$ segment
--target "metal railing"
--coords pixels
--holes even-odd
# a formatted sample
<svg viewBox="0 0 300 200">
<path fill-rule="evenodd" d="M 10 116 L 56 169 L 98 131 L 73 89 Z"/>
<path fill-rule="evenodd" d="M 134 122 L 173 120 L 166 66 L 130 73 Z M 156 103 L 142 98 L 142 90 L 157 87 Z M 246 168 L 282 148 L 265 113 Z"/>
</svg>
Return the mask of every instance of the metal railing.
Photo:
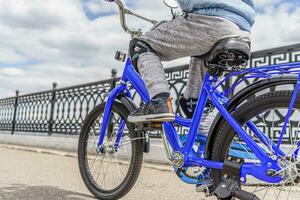
<svg viewBox="0 0 300 200">
<path fill-rule="evenodd" d="M 18 90 L 15 97 L 0 99 L 0 130 L 13 133 L 17 131 L 34 133 L 36 132 L 50 134 L 54 133 L 61 134 L 79 134 L 82 123 L 88 112 L 92 110 L 96 105 L 104 101 L 112 87 L 120 79 L 114 76 L 114 78 L 106 80 L 58 89 L 56 83 L 53 83 L 52 90 L 23 95 L 19 95 Z M 249 67 L 253 67 L 267 65 L 300 61 L 300 44 L 262 51 L 254 52 L 249 63 Z M 185 88 L 188 75 L 188 65 L 178 66 L 179 67 L 168 68 L 165 70 L 170 86 L 171 93 L 175 98 L 182 94 Z M 237 80 L 231 80 L 231 83 L 227 83 L 224 87 L 228 87 Z M 134 93 L 135 101 L 140 104 L 140 101 Z M 181 112 L 177 106 L 178 102 L 176 100 L 176 112 Z M 153 133 L 152 137 L 158 137 L 160 133 Z M 244 84 L 246 86 L 251 83 L 248 82 Z"/>
</svg>

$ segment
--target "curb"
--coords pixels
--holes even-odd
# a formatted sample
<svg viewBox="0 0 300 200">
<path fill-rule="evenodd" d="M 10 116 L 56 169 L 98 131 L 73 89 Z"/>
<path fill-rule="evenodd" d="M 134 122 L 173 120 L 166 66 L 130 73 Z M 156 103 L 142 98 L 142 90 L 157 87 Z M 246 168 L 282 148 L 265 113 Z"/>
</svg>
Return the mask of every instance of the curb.
<svg viewBox="0 0 300 200">
<path fill-rule="evenodd" d="M 40 151 L 53 151 L 64 152 L 68 154 L 68 155 L 77 154 L 78 135 L 53 135 L 51 136 L 39 134 L 33 134 L 29 135 L 28 133 L 22 133 L 13 135 L 7 134 L 0 134 L 0 144 L 7 145 L 17 146 L 21 146 L 25 148 L 32 148 L 43 149 Z M 161 139 L 151 139 L 150 149 L 150 153 L 144 153 L 144 162 L 152 164 L 166 165 L 170 165 L 170 161 L 166 157 L 164 147 Z"/>
<path fill-rule="evenodd" d="M 30 152 L 35 153 L 45 154 L 59 156 L 75 158 L 77 158 L 77 154 L 69 152 L 60 151 L 54 150 L 45 149 L 29 147 L 20 146 L 14 145 L 0 144 L 0 148 L 5 148 L 14 150 Z M 143 167 L 147 168 L 152 169 L 163 171 L 173 172 L 175 170 L 173 170 L 171 165 L 157 164 L 150 163 L 146 162 L 143 162 Z"/>
</svg>

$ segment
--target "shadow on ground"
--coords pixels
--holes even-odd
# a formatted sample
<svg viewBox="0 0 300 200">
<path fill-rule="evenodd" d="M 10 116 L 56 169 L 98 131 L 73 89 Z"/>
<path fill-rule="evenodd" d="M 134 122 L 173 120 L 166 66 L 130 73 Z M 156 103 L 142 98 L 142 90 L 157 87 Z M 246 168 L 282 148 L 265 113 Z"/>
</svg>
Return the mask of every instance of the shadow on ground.
<svg viewBox="0 0 300 200">
<path fill-rule="evenodd" d="M 16 184 L 9 186 L 0 188 L 0 200 L 79 200 L 96 199 L 91 196 L 84 194 L 60 189 L 56 187 L 48 186 L 29 186 L 17 184 Z"/>
</svg>

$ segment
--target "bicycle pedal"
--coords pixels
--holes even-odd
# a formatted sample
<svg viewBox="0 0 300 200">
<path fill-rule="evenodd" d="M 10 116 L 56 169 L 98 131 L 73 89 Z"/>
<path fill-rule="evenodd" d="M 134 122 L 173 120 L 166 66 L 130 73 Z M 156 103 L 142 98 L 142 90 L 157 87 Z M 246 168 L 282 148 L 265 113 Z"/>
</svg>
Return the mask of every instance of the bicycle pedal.
<svg viewBox="0 0 300 200">
<path fill-rule="evenodd" d="M 209 187 L 205 184 L 201 185 L 197 185 L 196 188 L 196 192 L 201 193 L 205 193 L 206 196 L 209 196 Z"/>
<path fill-rule="evenodd" d="M 154 122 L 150 123 L 138 123 L 135 130 L 138 131 L 147 131 L 160 130 L 162 127 L 162 123 Z"/>
<path fill-rule="evenodd" d="M 150 124 L 149 123 L 149 127 L 153 129 L 161 129 L 162 127 L 162 123 L 155 122 Z"/>
</svg>

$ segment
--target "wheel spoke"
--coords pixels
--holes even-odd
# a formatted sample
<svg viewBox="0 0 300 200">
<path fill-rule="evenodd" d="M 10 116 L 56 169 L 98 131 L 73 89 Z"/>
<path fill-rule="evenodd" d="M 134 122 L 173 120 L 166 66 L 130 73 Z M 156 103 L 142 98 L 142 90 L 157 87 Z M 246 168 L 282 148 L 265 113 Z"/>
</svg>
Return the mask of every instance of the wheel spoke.
<svg viewBox="0 0 300 200">
<path fill-rule="evenodd" d="M 91 175 L 87 176 L 92 179 L 96 187 L 104 191 L 109 191 L 119 186 L 123 181 L 125 179 L 129 169 L 132 153 L 131 153 L 134 140 L 140 140 L 144 137 L 136 138 L 131 138 L 126 123 L 123 132 L 123 136 L 120 141 L 118 147 L 114 147 L 115 143 L 119 129 L 119 125 L 122 120 L 119 114 L 115 113 L 112 115 L 114 116 L 111 120 L 111 134 L 107 134 L 111 137 L 109 139 L 106 135 L 102 145 L 101 152 L 98 152 L 98 144 L 99 134 L 102 124 L 103 119 L 103 115 L 99 115 L 98 117 L 93 119 L 93 123 L 91 123 L 89 130 L 88 136 L 86 139 L 86 162 L 87 172 Z M 124 161 L 120 162 L 120 159 L 124 159 Z"/>
<path fill-rule="evenodd" d="M 246 190 L 257 195 L 261 199 L 272 199 L 281 200 L 292 199 L 296 200 L 295 197 L 300 197 L 300 160 L 296 152 L 300 151 L 300 146 L 298 146 L 300 140 L 298 132 L 300 131 L 300 123 L 299 119 L 300 115 L 300 108 L 298 103 L 292 110 L 292 114 L 288 121 L 287 128 L 282 145 L 281 144 L 280 149 L 284 154 L 278 154 L 277 164 L 279 168 L 271 175 L 274 177 L 282 176 L 282 180 L 278 183 L 268 183 L 257 178 L 247 175 L 246 183 L 241 185 Z M 277 144 L 279 130 L 283 123 L 290 103 L 290 99 L 286 98 L 288 96 L 286 92 L 280 92 L 274 91 L 272 95 L 266 94 L 253 98 L 239 106 L 234 112 L 235 116 L 240 116 L 235 119 L 245 126 L 246 126 L 246 122 L 252 121 L 268 139 L 260 137 L 254 133 L 252 129 L 245 127 L 251 138 L 257 143 L 259 147 L 263 149 L 271 159 L 274 159 L 275 151 Z M 235 133 L 235 136 L 231 136 L 231 142 L 226 144 L 223 151 L 219 154 L 227 156 L 235 156 L 239 158 L 242 158 L 249 163 L 259 166 L 266 161 L 259 161 L 254 155 L 252 151 L 248 148 L 246 143 Z M 233 128 L 228 125 L 221 130 L 220 128 L 218 143 L 214 147 L 224 146 L 223 141 L 228 141 L 227 135 L 223 133 L 234 133 Z M 269 98 L 270 104 L 262 104 L 261 98 L 265 103 L 267 98 Z M 245 105 L 252 106 L 252 110 Z M 280 96 L 277 101 L 276 96 Z M 256 102 L 258 106 L 253 106 Z M 284 142 L 290 142 L 287 144 Z M 218 149 L 216 152 L 220 152 Z"/>
<path fill-rule="evenodd" d="M 117 165 L 119 177 L 121 177 L 121 171 L 118 160 L 117 155 L 116 153 L 115 155 L 116 165 Z"/>
<path fill-rule="evenodd" d="M 99 176 L 102 170 L 102 167 L 104 163 L 105 156 L 104 155 L 99 165 L 97 170 L 95 171 L 96 175 L 96 181 L 98 181 Z M 97 172 L 98 170 L 98 174 Z"/>
<path fill-rule="evenodd" d="M 233 140 L 240 144 L 241 147 L 242 145 L 242 148 L 249 154 L 249 158 L 250 156 L 253 160 L 257 160 L 257 158 L 252 155 L 254 154 L 250 152 L 243 146 L 245 145 L 241 143 L 238 139 L 235 139 Z M 243 155 L 239 153 L 237 151 L 235 152 L 242 156 L 243 159 Z"/>
</svg>

